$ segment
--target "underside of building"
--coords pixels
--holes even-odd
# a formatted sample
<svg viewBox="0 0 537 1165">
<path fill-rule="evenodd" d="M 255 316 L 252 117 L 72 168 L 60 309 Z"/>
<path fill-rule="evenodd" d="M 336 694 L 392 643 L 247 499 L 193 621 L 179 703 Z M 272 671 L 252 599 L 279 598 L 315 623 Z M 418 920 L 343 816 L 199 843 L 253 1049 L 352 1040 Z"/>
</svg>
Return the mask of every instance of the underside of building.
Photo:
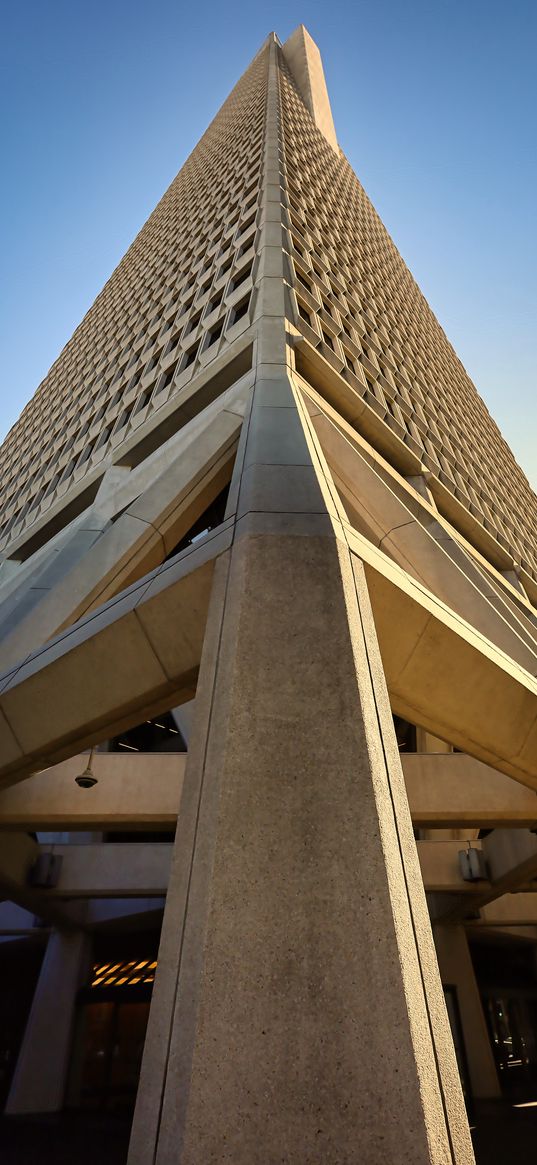
<svg viewBox="0 0 537 1165">
<path fill-rule="evenodd" d="M 3 443 L 0 549 L 0 964 L 2 968 L 0 1082 L 7 1145 L 40 1131 L 43 1162 L 100 1157 L 103 1165 L 250 1165 L 271 1163 L 465 1165 L 474 1161 L 470 1122 L 480 1165 L 501 1159 L 486 1155 L 487 1113 L 502 1111 L 510 1152 L 537 1099 L 537 500 L 337 143 L 319 50 L 301 25 L 284 45 L 271 33 Z M 77 1129 L 71 1158 L 58 1148 Z"/>
</svg>

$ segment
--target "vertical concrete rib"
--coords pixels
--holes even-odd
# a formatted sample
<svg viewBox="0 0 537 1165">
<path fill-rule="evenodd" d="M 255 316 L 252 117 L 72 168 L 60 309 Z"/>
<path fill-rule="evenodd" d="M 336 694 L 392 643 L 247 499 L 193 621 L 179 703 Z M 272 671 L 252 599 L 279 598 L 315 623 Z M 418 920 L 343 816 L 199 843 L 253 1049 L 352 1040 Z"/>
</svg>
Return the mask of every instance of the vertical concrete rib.
<svg viewBox="0 0 537 1165">
<path fill-rule="evenodd" d="M 201 669 L 185 791 L 190 799 L 178 835 L 176 873 L 169 888 L 161 960 L 128 1165 L 204 1165 L 213 1162 L 253 1165 L 279 1161 L 399 1163 L 470 1165 L 472 1152 L 419 874 L 409 813 L 363 571 L 354 574 L 349 553 L 321 488 L 288 373 L 292 358 L 287 342 L 284 286 L 268 244 L 258 279 L 257 377 L 242 452 L 236 463 L 238 502 L 233 546 L 219 566 Z M 279 162 L 277 46 L 272 44 L 267 107 L 263 222 L 271 225 L 274 249 L 282 211 L 275 170 Z"/>
</svg>

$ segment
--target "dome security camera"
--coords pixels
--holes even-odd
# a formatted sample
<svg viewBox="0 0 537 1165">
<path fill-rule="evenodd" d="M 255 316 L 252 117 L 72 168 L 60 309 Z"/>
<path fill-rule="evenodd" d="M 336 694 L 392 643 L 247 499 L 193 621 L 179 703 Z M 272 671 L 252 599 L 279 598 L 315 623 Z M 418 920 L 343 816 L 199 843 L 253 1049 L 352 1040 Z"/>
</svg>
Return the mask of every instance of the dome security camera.
<svg viewBox="0 0 537 1165">
<path fill-rule="evenodd" d="M 86 789 L 91 788 L 97 784 L 97 779 L 94 775 L 92 769 L 92 765 L 94 749 L 92 748 L 89 754 L 88 763 L 86 768 L 79 776 L 75 777 L 75 781 L 79 787 Z"/>
<path fill-rule="evenodd" d="M 96 779 L 88 768 L 85 772 L 75 778 L 75 781 L 79 787 L 87 789 L 93 787 L 98 783 Z"/>
</svg>

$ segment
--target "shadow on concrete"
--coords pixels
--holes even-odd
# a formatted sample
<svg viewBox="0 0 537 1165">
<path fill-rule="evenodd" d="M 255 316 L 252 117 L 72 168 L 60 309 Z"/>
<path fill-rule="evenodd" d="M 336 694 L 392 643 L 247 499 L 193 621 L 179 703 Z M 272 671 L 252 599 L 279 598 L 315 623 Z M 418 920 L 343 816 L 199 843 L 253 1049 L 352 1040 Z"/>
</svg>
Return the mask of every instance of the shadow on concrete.
<svg viewBox="0 0 537 1165">
<path fill-rule="evenodd" d="M 4 1165 L 97 1165 L 126 1165 L 131 1121 L 131 1115 L 93 1114 L 85 1112 L 67 1113 L 52 1117 L 18 1118 L 4 1118 L 0 1120 L 0 1162 Z M 472 1120 L 472 1137 L 477 1165 L 508 1165 L 516 1161 L 523 1165 L 537 1160 L 537 1108 L 516 1109 L 506 1102 L 477 1105 Z"/>
</svg>

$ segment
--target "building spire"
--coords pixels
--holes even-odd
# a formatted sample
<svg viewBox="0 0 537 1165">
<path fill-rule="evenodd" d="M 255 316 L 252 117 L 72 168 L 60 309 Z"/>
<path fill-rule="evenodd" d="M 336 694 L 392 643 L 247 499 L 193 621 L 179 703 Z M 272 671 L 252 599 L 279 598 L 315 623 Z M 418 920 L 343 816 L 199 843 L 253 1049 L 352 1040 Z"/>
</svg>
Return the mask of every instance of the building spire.
<svg viewBox="0 0 537 1165">
<path fill-rule="evenodd" d="M 284 57 L 303 100 L 312 115 L 317 126 L 335 151 L 339 150 L 320 52 L 304 25 L 300 24 L 283 45 Z"/>
</svg>

